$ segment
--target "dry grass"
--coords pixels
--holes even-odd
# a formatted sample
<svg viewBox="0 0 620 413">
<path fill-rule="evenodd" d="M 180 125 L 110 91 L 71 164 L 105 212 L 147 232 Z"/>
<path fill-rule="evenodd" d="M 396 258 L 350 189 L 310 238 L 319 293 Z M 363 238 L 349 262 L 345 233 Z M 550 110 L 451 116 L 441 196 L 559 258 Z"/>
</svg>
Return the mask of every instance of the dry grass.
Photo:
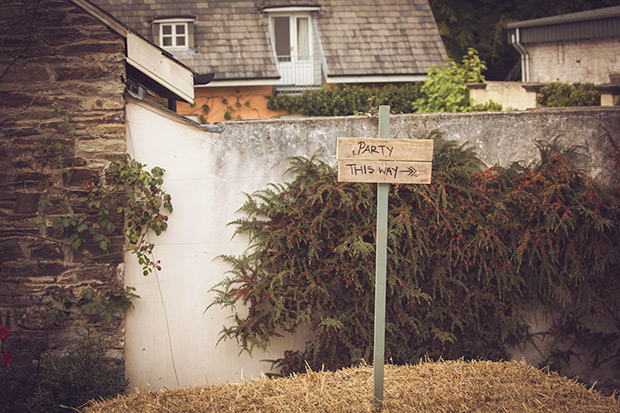
<svg viewBox="0 0 620 413">
<path fill-rule="evenodd" d="M 389 412 L 620 412 L 620 402 L 612 397 L 607 397 L 576 382 L 553 373 L 546 373 L 522 362 L 447 361 L 443 362 L 425 362 L 412 366 L 385 366 L 385 398 L 383 411 Z M 372 412 L 373 374 L 371 365 L 358 368 L 349 368 L 334 372 L 311 372 L 293 377 L 276 379 L 258 379 L 247 383 L 214 385 L 161 392 L 143 393 L 98 403 L 87 407 L 86 412 L 309 412 Z"/>
</svg>

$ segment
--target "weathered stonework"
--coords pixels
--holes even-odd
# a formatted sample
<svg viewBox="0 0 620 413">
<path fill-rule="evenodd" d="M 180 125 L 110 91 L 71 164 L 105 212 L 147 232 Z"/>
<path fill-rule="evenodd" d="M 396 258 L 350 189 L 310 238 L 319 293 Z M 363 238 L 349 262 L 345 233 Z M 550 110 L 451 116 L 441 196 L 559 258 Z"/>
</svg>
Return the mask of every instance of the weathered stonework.
<svg viewBox="0 0 620 413">
<path fill-rule="evenodd" d="M 89 320 L 82 316 L 71 318 L 64 327 L 47 327 L 45 318 L 51 293 L 61 287 L 78 291 L 86 287 L 101 288 L 122 284 L 123 258 L 119 252 L 123 244 L 122 232 L 113 241 L 114 254 L 99 260 L 88 259 L 40 232 L 35 222 L 43 184 L 48 181 L 66 188 L 78 194 L 84 181 L 100 182 L 105 167 L 112 161 L 122 158 L 125 152 L 125 111 L 124 107 L 125 39 L 68 0 L 49 0 L 19 1 L 3 2 L 0 11 L 0 103 L 2 110 L 0 120 L 0 311 L 0 323 L 11 330 L 10 348 L 18 362 L 28 361 L 33 352 L 63 350 L 88 328 L 111 339 L 117 355 L 122 358 L 124 323 L 121 317 L 106 322 Z M 45 154 L 51 143 L 62 142 L 63 163 L 75 172 L 69 177 L 51 168 Z M 64 119 L 53 112 L 54 103 L 63 104 L 75 130 L 73 135 L 65 133 L 57 124 Z M 86 250 L 95 250 L 95 245 L 87 245 Z"/>
</svg>

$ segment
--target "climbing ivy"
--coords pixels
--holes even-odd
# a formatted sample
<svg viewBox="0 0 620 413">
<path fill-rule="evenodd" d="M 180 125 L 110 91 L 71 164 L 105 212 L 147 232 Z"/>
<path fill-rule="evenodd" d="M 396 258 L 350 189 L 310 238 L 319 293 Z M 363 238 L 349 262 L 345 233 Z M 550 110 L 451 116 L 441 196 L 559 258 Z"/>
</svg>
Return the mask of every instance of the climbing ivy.
<svg viewBox="0 0 620 413">
<path fill-rule="evenodd" d="M 101 177 L 93 177 L 83 181 L 79 190 L 65 184 L 74 176 L 75 168 L 67 162 L 68 154 L 64 144 L 72 141 L 75 131 L 71 117 L 62 105 L 56 104 L 54 108 L 55 114 L 61 118 L 57 125 L 58 134 L 52 135 L 46 140 L 41 152 L 42 175 L 47 175 L 42 184 L 36 223 L 44 240 L 66 246 L 72 251 L 94 261 L 106 259 L 112 255 L 121 258 L 124 252 L 128 251 L 135 255 L 144 275 L 148 275 L 155 269 L 160 269 L 160 261 L 155 261 L 151 258 L 154 245 L 146 236 L 150 230 L 157 236 L 167 229 L 167 213 L 172 212 L 171 196 L 162 190 L 164 169 L 156 167 L 146 171 L 144 165 L 127 155 L 124 159 L 109 164 Z M 136 296 L 131 288 L 116 287 L 111 290 L 102 292 L 86 289 L 77 296 L 71 291 L 56 292 L 52 297 L 57 304 L 49 315 L 49 321 L 58 322 L 64 318 L 63 312 L 75 311 L 90 314 L 96 313 L 107 320 L 115 310 L 126 310 Z M 124 248 L 114 248 L 113 239 L 121 234 L 125 235 L 127 242 Z"/>
</svg>

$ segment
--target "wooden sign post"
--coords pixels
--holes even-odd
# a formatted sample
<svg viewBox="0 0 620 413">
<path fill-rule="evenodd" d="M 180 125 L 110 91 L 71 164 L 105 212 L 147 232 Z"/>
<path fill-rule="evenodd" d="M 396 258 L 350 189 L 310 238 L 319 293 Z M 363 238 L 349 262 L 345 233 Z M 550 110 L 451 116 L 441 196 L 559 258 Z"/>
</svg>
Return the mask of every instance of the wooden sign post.
<svg viewBox="0 0 620 413">
<path fill-rule="evenodd" d="M 338 178 L 339 182 L 355 182 L 378 183 L 377 194 L 376 266 L 375 291 L 373 376 L 374 380 L 374 404 L 381 407 L 383 402 L 385 339 L 386 283 L 388 214 L 388 196 L 390 183 L 416 184 L 430 184 L 431 178 L 433 147 L 433 140 L 389 139 L 389 106 L 379 106 L 379 128 L 378 139 L 354 138 L 339 138 L 337 146 Z"/>
</svg>

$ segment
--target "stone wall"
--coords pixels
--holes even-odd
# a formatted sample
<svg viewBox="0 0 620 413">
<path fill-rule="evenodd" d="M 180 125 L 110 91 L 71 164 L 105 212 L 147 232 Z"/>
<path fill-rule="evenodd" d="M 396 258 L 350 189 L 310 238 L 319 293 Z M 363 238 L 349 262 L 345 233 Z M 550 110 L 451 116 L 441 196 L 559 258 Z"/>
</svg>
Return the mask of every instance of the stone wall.
<svg viewBox="0 0 620 413">
<path fill-rule="evenodd" d="M 118 254 L 101 262 L 92 261 L 72 252 L 71 248 L 51 240 L 49 229 L 41 233 L 35 222 L 42 189 L 48 183 L 68 187 L 67 198 L 79 193 L 84 180 L 100 182 L 103 169 L 113 160 L 122 158 L 125 152 L 124 71 L 125 42 L 122 38 L 68 0 L 3 1 L 0 10 L 0 153 L 0 322 L 11 330 L 8 347 L 16 356 L 16 363 L 32 356 L 25 350 L 61 349 L 90 327 L 113 338 L 115 348 L 122 349 L 123 319 L 119 318 L 111 321 L 83 325 L 84 317 L 69 320 L 65 327 L 46 328 L 45 318 L 51 293 L 62 287 L 77 291 L 88 286 L 97 288 L 121 282 L 122 256 Z M 73 135 L 57 125 L 64 118 L 54 113 L 54 103 L 63 104 L 75 130 Z M 73 171 L 70 179 L 59 170 L 51 168 L 56 149 L 61 150 L 65 166 Z M 119 234 L 114 248 L 119 248 L 124 238 Z M 58 142 L 63 146 L 55 149 L 53 145 Z"/>
</svg>

